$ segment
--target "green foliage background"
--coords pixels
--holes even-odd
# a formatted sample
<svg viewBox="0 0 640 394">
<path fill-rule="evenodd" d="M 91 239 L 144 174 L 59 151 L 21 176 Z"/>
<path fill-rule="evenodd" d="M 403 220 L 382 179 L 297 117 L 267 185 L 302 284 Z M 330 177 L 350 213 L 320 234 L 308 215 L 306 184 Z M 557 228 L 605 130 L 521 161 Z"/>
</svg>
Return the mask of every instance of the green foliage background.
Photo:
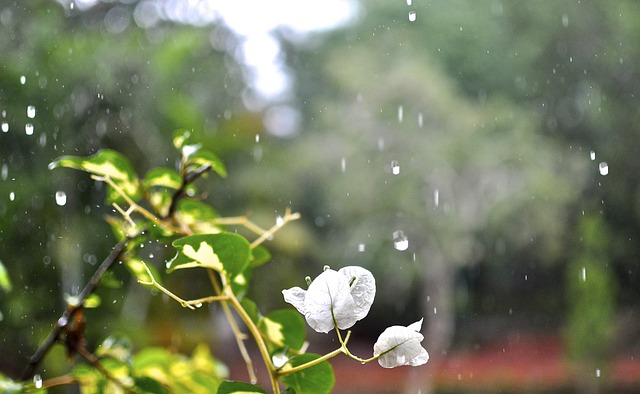
<svg viewBox="0 0 640 394">
<path fill-rule="evenodd" d="M 283 306 L 278 290 L 298 283 L 311 268 L 362 264 L 385 282 L 364 334 L 377 335 L 389 320 L 424 314 L 431 349 L 474 343 L 505 331 L 528 327 L 556 332 L 563 325 L 583 327 L 573 294 L 577 294 L 575 276 L 561 274 L 576 264 L 586 244 L 573 242 L 584 212 L 594 212 L 603 222 L 607 242 L 598 246 L 598 260 L 588 261 L 594 272 L 605 264 L 618 292 L 603 294 L 615 312 L 638 308 L 639 162 L 638 102 L 640 50 L 637 45 L 640 8 L 633 0 L 534 3 L 489 1 L 363 2 L 351 26 L 297 40 L 281 29 L 279 36 L 294 83 L 290 98 L 257 111 L 247 110 L 243 100 L 254 93 L 243 76 L 250 72 L 235 56 L 240 38 L 223 25 L 193 26 L 162 20 L 153 27 L 139 28 L 133 19 L 122 32 L 109 31 L 104 18 L 113 8 L 132 13 L 140 2 L 103 2 L 85 11 L 65 9 L 52 0 L 0 1 L 0 108 L 9 131 L 0 133 L 0 256 L 14 285 L 11 291 L 0 290 L 0 355 L 0 371 L 18 372 L 64 306 L 62 294 L 77 291 L 114 243 L 109 228 L 99 217 L 111 209 L 103 205 L 104 192 L 83 175 L 47 171 L 47 163 L 62 155 L 89 155 L 101 148 L 114 148 L 131 158 L 138 172 L 159 165 L 172 167 L 171 132 L 178 128 L 193 129 L 205 146 L 222 158 L 230 172 L 228 180 L 210 180 L 205 188 L 215 208 L 231 215 L 249 213 L 258 221 L 268 222 L 288 205 L 301 212 L 304 220 L 294 224 L 269 246 L 279 267 L 275 273 L 266 265 L 252 296 L 271 310 Z M 110 331 L 125 331 L 138 345 L 157 344 L 190 349 L 204 337 L 216 345 L 209 316 L 174 309 L 169 316 L 156 314 L 165 302 L 138 287 L 123 268 L 114 274 L 122 289 L 102 289 L 101 312 L 89 316 L 89 338 L 96 344 Z M 270 106 L 288 105 L 301 115 L 297 133 L 285 138 L 269 134 L 263 123 Z M 392 233 L 403 229 L 409 240 L 408 251 L 394 250 Z M 497 322 L 507 317 L 508 327 L 491 325 L 491 334 L 472 330 L 477 321 Z M 180 290 L 196 292 L 186 274 L 172 283 Z M 153 249 L 154 259 L 159 266 L 174 252 Z M 65 192 L 67 205 L 56 206 L 55 192 Z M 598 163 L 608 162 L 609 175 L 598 174 Z M 53 361 L 46 367 L 53 372 L 67 368 Z M 391 160 L 400 163 L 400 174 L 391 174 Z M 36 107 L 36 117 L 29 120 L 25 108 Z M 34 125 L 34 135 L 24 133 L 28 122 Z M 416 11 L 417 21 L 409 22 L 408 11 Z M 638 350 L 632 341 L 621 346 Z"/>
</svg>

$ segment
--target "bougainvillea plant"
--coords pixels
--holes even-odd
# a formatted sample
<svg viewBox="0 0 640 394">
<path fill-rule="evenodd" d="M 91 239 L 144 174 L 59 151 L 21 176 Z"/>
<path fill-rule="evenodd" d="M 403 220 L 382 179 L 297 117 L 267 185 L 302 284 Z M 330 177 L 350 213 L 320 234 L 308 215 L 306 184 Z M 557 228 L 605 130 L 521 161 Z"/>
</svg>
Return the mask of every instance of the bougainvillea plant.
<svg viewBox="0 0 640 394">
<path fill-rule="evenodd" d="M 54 326 L 50 334 L 30 360 L 20 382 L 0 376 L 0 392 L 44 392 L 51 387 L 64 384 L 79 384 L 84 393 L 261 393 L 267 392 L 257 379 L 245 341 L 250 337 L 255 343 L 269 378 L 268 386 L 273 393 L 323 394 L 332 391 L 335 381 L 329 359 L 343 354 L 361 363 L 376 361 L 384 368 L 424 365 L 430 356 L 422 346 L 421 320 L 406 327 L 394 326 L 387 328 L 375 342 L 371 358 L 362 358 L 352 354 L 348 347 L 352 326 L 367 316 L 375 297 L 376 283 L 371 271 L 357 266 L 346 266 L 336 271 L 327 266 L 313 281 L 307 276 L 307 290 L 297 287 L 281 291 L 285 301 L 293 306 L 304 318 L 291 309 L 280 309 L 262 315 L 257 304 L 247 297 L 253 270 L 269 261 L 271 256 L 262 244 L 289 222 L 300 217 L 287 208 L 269 229 L 264 229 L 245 217 L 221 217 L 201 199 L 195 181 L 211 172 L 226 177 L 226 169 L 217 156 L 194 141 L 190 131 L 180 130 L 174 133 L 173 142 L 180 155 L 177 169 L 153 168 L 140 179 L 127 158 L 113 150 L 102 150 L 89 157 L 63 156 L 49 165 L 50 169 L 65 167 L 89 172 L 93 179 L 107 185 L 106 200 L 113 208 L 113 215 L 107 218 L 118 241 L 79 295 L 67 300 L 68 306 Z M 142 285 L 163 293 L 185 308 L 194 309 L 208 303 L 220 303 L 234 334 L 239 351 L 246 364 L 250 382 L 228 381 L 225 367 L 212 356 L 205 345 L 198 346 L 191 356 L 176 354 L 161 348 L 148 347 L 134 353 L 130 342 L 126 338 L 110 336 L 92 353 L 83 339 L 83 309 L 97 305 L 95 291 L 107 271 L 117 262 L 122 262 Z M 149 241 L 171 244 L 177 253 L 166 264 L 166 275 L 178 270 L 201 270 L 203 279 L 209 283 L 212 293 L 196 299 L 184 299 L 163 285 L 160 269 L 142 257 L 141 245 Z M 79 355 L 87 362 L 74 364 L 68 375 L 43 379 L 37 372 L 38 364 L 55 343 L 64 343 L 69 354 Z M 305 321 L 315 332 L 324 333 L 335 331 L 340 347 L 324 355 L 307 352 Z M 240 225 L 256 235 L 252 240 L 227 228 Z M 242 325 L 238 324 L 235 315 L 239 316 Z"/>
</svg>

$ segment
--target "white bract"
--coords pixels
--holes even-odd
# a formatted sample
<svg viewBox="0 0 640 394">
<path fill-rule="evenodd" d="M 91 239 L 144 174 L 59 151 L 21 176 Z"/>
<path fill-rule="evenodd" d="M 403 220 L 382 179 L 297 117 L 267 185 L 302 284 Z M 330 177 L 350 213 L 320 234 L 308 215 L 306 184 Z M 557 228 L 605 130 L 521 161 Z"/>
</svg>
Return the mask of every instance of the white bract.
<svg viewBox="0 0 640 394">
<path fill-rule="evenodd" d="M 376 289 L 375 280 L 370 271 L 358 266 L 349 266 L 336 271 L 327 269 L 312 281 L 307 290 L 297 287 L 282 291 L 285 301 L 293 305 L 305 318 L 310 327 L 318 332 L 327 333 L 337 326 L 340 329 L 348 329 L 367 315 L 374 300 Z"/>
<path fill-rule="evenodd" d="M 425 364 L 429 358 L 427 351 L 420 344 L 424 337 L 420 332 L 423 319 L 406 327 L 402 326 L 393 326 L 386 329 L 379 337 L 374 346 L 374 356 L 379 356 L 378 361 L 381 366 L 385 368 L 392 368 L 405 365 L 413 366 L 417 366 Z"/>
</svg>

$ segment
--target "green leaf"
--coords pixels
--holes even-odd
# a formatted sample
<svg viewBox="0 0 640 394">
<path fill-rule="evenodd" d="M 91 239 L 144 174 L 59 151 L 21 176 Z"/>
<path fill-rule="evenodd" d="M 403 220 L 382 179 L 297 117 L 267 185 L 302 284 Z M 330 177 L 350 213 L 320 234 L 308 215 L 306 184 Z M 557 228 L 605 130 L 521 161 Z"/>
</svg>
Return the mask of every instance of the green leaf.
<svg viewBox="0 0 640 394">
<path fill-rule="evenodd" d="M 24 386 L 20 383 L 12 380 L 0 373 L 0 393 L 7 394 L 19 394 L 24 392 L 23 390 Z"/>
<path fill-rule="evenodd" d="M 151 272 L 154 278 L 158 283 L 162 284 L 161 278 L 157 269 L 153 266 L 145 263 L 140 259 L 136 257 L 132 257 L 124 260 L 124 264 L 137 280 L 143 282 L 151 282 L 152 279 L 145 268 L 145 265 Z"/>
<path fill-rule="evenodd" d="M 332 367 L 326 360 L 318 364 L 313 366 L 291 374 L 283 375 L 281 379 L 282 383 L 291 388 L 298 394 L 321 394 L 330 393 L 335 383 L 335 378 Z M 319 354 L 306 353 L 293 357 L 283 368 L 283 370 L 301 365 L 321 357 Z"/>
<path fill-rule="evenodd" d="M 305 322 L 301 315 L 290 309 L 281 309 L 269 313 L 261 320 L 259 326 L 260 330 L 266 337 L 270 339 L 273 344 L 280 347 L 287 347 L 298 350 L 303 346 L 306 334 Z"/>
<path fill-rule="evenodd" d="M 102 342 L 96 351 L 96 355 L 102 357 L 110 357 L 122 362 L 130 363 L 132 356 L 132 342 L 126 337 L 118 335 L 111 335 Z"/>
<path fill-rule="evenodd" d="M 11 292 L 12 286 L 8 272 L 6 269 L 5 265 L 3 264 L 1 260 L 0 261 L 0 288 L 7 292 Z"/>
<path fill-rule="evenodd" d="M 181 238 L 173 242 L 173 246 L 179 251 L 177 256 L 169 264 L 168 273 L 176 269 L 200 267 L 213 269 L 219 272 L 224 273 L 231 279 L 243 271 L 248 266 L 250 253 L 250 244 L 245 238 L 237 234 L 231 233 L 221 233 L 217 234 L 212 234 L 194 235 Z"/>
<path fill-rule="evenodd" d="M 263 318 L 259 311 L 256 303 L 248 298 L 244 297 L 240 302 L 241 305 L 249 316 L 254 324 L 259 324 L 261 319 Z"/>
<path fill-rule="evenodd" d="M 271 260 L 271 255 L 269 251 L 265 247 L 261 246 L 257 246 L 252 250 L 252 254 L 250 262 L 250 266 L 253 268 L 259 267 L 259 266 L 263 265 Z"/>
<path fill-rule="evenodd" d="M 148 190 L 153 187 L 162 187 L 171 189 L 176 190 L 180 188 L 182 184 L 182 179 L 180 175 L 175 171 L 171 169 L 158 167 L 159 168 L 154 168 L 147 172 L 145 177 L 142 182 L 143 187 Z"/>
<path fill-rule="evenodd" d="M 212 234 L 219 233 L 222 231 L 221 227 L 215 224 L 214 222 L 219 216 L 211 206 L 196 200 L 190 199 L 183 199 L 178 203 L 178 207 L 176 211 L 176 217 L 179 222 L 187 226 L 196 234 Z"/>
<path fill-rule="evenodd" d="M 213 152 L 203 149 L 199 149 L 191 154 L 188 159 L 187 164 L 190 170 L 195 170 L 200 167 L 204 165 L 210 165 L 212 170 L 222 177 L 226 177 L 227 173 L 226 169 L 223 163 Z"/>
<path fill-rule="evenodd" d="M 217 394 L 239 394 L 262 393 L 267 393 L 264 389 L 258 386 L 243 382 L 235 381 L 223 381 L 220 385 L 218 389 Z"/>
<path fill-rule="evenodd" d="M 94 293 L 90 293 L 83 301 L 83 308 L 97 308 L 101 304 L 101 300 L 100 296 Z M 63 297 L 68 305 L 77 306 L 80 300 L 77 296 L 72 296 L 68 294 L 64 294 Z"/>
<path fill-rule="evenodd" d="M 141 390 L 145 393 L 156 394 L 167 394 L 169 393 L 165 387 L 161 383 L 154 379 L 150 377 L 146 376 L 136 377 L 134 381 L 135 383 L 135 387 Z"/>
<path fill-rule="evenodd" d="M 184 129 L 179 129 L 174 131 L 173 136 L 173 144 L 177 149 L 181 149 L 187 144 L 191 137 L 192 133 L 190 130 Z"/>
<path fill-rule="evenodd" d="M 143 197 L 139 187 L 139 182 L 136 174 L 129 160 L 121 154 L 112 150 L 104 149 L 89 157 L 63 156 L 50 163 L 48 168 L 52 169 L 60 167 L 64 167 L 82 170 L 101 177 L 108 177 L 128 196 L 135 201 Z M 122 200 L 121 196 L 113 188 L 109 188 L 107 194 L 107 200 L 113 202 Z"/>
</svg>

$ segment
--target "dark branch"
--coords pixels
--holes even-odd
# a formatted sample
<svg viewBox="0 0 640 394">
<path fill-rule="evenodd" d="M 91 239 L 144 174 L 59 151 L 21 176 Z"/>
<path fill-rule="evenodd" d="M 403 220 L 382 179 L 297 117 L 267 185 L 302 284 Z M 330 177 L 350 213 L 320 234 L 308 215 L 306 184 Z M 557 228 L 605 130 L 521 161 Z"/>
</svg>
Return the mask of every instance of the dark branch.
<svg viewBox="0 0 640 394">
<path fill-rule="evenodd" d="M 73 318 L 76 313 L 81 309 L 86 299 L 95 289 L 103 276 L 109 269 L 120 257 L 130 239 L 127 237 L 115 245 L 110 254 L 106 257 L 78 296 L 77 304 L 69 306 L 55 324 L 48 336 L 39 347 L 30 359 L 28 364 L 20 379 L 27 380 L 33 376 L 35 369 L 55 342 L 60 338 L 60 335 Z"/>
<path fill-rule="evenodd" d="M 173 216 L 177 208 L 177 205 L 180 199 L 185 192 L 188 185 L 192 183 L 201 176 L 207 172 L 211 169 L 211 164 L 205 164 L 200 167 L 194 171 L 188 173 L 184 175 L 180 188 L 175 191 L 172 197 L 170 206 L 168 212 L 164 218 L 169 218 Z"/>
</svg>

